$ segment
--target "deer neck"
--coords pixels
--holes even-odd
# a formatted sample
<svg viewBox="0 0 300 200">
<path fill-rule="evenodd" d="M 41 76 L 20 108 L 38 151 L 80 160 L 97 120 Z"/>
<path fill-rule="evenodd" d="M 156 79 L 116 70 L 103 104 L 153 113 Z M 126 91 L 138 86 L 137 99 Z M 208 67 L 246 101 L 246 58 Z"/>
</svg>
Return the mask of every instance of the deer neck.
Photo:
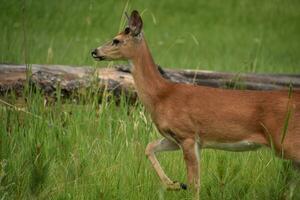
<svg viewBox="0 0 300 200">
<path fill-rule="evenodd" d="M 137 51 L 136 55 L 131 59 L 132 71 L 133 78 L 134 80 L 138 95 L 140 99 L 146 108 L 146 109 L 150 111 L 154 110 L 155 105 L 159 100 L 159 96 L 162 91 L 164 91 L 168 83 L 161 75 L 158 70 L 155 64 L 148 47 L 146 42 L 144 38 L 141 38 L 140 44 L 138 44 Z"/>
</svg>

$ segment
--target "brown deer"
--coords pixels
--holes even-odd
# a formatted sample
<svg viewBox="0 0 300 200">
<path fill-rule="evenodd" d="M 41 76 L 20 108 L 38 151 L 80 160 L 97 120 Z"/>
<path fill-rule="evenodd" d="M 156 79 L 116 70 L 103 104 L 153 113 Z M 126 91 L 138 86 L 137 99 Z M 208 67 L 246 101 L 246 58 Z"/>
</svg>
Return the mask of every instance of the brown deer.
<svg viewBox="0 0 300 200">
<path fill-rule="evenodd" d="M 167 189 L 186 189 L 187 185 L 172 180 L 167 176 L 156 158 L 155 153 L 165 151 L 182 150 L 187 169 L 188 182 L 195 193 L 195 197 L 198 198 L 200 185 L 199 170 L 199 149 L 210 148 L 233 151 L 240 151 L 255 150 L 262 146 L 273 147 L 275 151 L 285 159 L 291 159 L 296 167 L 300 169 L 300 91 L 288 92 L 290 91 L 263 91 L 233 90 L 213 88 L 188 84 L 174 83 L 164 79 L 160 74 L 151 55 L 142 31 L 143 23 L 138 11 L 132 11 L 128 24 L 124 31 L 116 35 L 113 40 L 95 49 L 91 55 L 97 60 L 129 60 L 132 66 L 132 73 L 139 98 L 149 113 L 158 130 L 164 138 L 148 144 L 145 152 L 153 166 L 160 179 Z"/>
</svg>

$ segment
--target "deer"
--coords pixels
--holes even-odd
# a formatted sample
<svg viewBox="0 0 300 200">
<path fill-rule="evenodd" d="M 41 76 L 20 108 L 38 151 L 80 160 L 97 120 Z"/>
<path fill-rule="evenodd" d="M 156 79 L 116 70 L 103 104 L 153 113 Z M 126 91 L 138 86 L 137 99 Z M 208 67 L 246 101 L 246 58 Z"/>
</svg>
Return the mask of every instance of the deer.
<svg viewBox="0 0 300 200">
<path fill-rule="evenodd" d="M 149 143 L 144 152 L 150 161 L 160 180 L 166 189 L 173 190 L 180 190 L 190 188 L 194 193 L 195 199 L 199 199 L 200 183 L 200 159 L 201 149 L 215 149 L 238 152 L 255 150 L 264 147 L 273 148 L 277 155 L 284 159 L 291 160 L 296 169 L 300 171 L 300 91 L 277 90 L 267 91 L 241 90 L 234 90 L 180 83 L 175 83 L 163 78 L 156 65 L 147 44 L 143 31 L 143 21 L 138 11 L 133 10 L 130 16 L 126 15 L 128 19 L 128 25 L 110 41 L 91 51 L 92 58 L 99 61 L 126 60 L 130 62 L 132 74 L 139 99 L 149 114 L 158 131 L 162 135 L 162 139 Z M 156 157 L 157 152 L 182 150 L 187 172 L 188 185 L 172 180 L 167 176 Z"/>
</svg>

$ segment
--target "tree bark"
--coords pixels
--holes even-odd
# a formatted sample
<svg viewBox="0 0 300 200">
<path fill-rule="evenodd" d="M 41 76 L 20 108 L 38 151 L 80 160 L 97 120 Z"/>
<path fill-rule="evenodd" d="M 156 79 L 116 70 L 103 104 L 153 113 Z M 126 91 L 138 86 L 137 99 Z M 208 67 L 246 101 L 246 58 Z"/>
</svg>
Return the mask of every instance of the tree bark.
<svg viewBox="0 0 300 200">
<path fill-rule="evenodd" d="M 134 87 L 134 82 L 130 72 L 130 67 L 125 65 L 118 65 L 108 68 L 98 68 L 87 66 L 80 67 L 60 65 L 41 65 L 35 64 L 26 66 L 22 65 L 0 64 L 0 95 L 4 95 L 11 91 L 15 92 L 17 95 L 21 95 L 27 82 L 32 86 L 40 89 L 46 96 L 53 96 L 59 87 L 63 97 L 70 97 L 80 93 L 86 89 L 92 88 L 96 89 L 101 96 L 105 90 L 111 92 L 114 96 L 119 97 L 122 93 L 134 100 L 136 99 L 136 93 Z M 268 90 L 273 90 L 288 89 L 291 84 L 294 89 L 300 89 L 300 74 L 265 74 L 243 73 L 229 73 L 208 71 L 196 70 L 187 70 L 163 69 L 158 66 L 162 76 L 174 82 L 180 82 L 190 84 L 194 84 L 213 87 L 233 89 Z"/>
</svg>

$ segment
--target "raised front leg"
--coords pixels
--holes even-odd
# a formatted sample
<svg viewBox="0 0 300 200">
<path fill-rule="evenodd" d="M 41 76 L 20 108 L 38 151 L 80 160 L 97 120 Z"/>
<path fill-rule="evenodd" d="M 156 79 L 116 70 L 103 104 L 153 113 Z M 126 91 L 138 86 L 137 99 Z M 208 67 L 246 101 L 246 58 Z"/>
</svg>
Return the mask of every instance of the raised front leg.
<svg viewBox="0 0 300 200">
<path fill-rule="evenodd" d="M 199 198 L 200 186 L 199 167 L 199 153 L 198 146 L 197 142 L 193 139 L 187 139 L 183 141 L 181 145 L 183 152 L 184 158 L 186 165 L 188 178 L 189 186 L 191 186 L 192 189 L 194 193 L 194 199 L 198 200 Z"/>
<path fill-rule="evenodd" d="M 159 177 L 163 184 L 167 189 L 172 190 L 186 189 L 186 185 L 181 183 L 172 181 L 165 173 L 155 155 L 156 152 L 169 151 L 179 150 L 179 146 L 175 143 L 165 138 L 163 138 L 163 139 L 152 142 L 147 145 L 145 152 L 152 165 Z"/>
</svg>

